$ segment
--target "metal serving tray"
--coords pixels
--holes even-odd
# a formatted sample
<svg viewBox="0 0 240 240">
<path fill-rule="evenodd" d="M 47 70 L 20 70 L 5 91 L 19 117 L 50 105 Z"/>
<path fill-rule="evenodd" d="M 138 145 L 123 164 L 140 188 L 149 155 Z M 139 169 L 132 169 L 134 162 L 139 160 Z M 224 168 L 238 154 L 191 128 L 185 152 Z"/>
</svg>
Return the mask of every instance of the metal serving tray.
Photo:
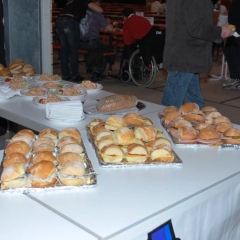
<svg viewBox="0 0 240 240">
<path fill-rule="evenodd" d="M 102 159 L 91 135 L 91 132 L 88 126 L 87 129 L 87 134 L 89 142 L 91 143 L 94 149 L 100 165 L 101 166 L 105 168 L 115 168 L 134 167 L 143 167 L 166 166 L 180 166 L 183 164 L 182 161 L 176 153 L 172 150 L 174 155 L 174 159 L 173 162 L 167 162 L 151 161 L 151 159 L 148 159 L 146 162 L 142 163 L 131 163 L 127 162 L 124 158 L 121 162 L 117 163 L 108 163 L 103 161 L 105 160 Z"/>
<path fill-rule="evenodd" d="M 82 185 L 76 186 L 66 186 L 61 184 L 58 178 L 56 185 L 54 187 L 36 188 L 31 187 L 17 188 L 12 189 L 0 190 L 0 193 L 23 193 L 42 192 L 52 192 L 62 190 L 76 190 L 83 189 L 92 188 L 97 186 L 97 174 L 94 170 L 91 162 L 88 157 L 84 144 L 82 142 L 82 146 L 84 150 L 83 153 L 85 154 L 85 158 L 84 162 L 86 165 L 86 171 L 87 173 L 82 177 L 85 178 L 87 183 Z M 1 162 L 0 171 L 0 176 L 2 175 L 3 167 L 3 161 Z M 58 150 L 56 146 L 56 153 L 54 154 L 58 154 Z M 5 155 L 4 153 L 2 161 L 4 159 Z M 9 142 L 9 140 L 6 141 Z"/>
</svg>

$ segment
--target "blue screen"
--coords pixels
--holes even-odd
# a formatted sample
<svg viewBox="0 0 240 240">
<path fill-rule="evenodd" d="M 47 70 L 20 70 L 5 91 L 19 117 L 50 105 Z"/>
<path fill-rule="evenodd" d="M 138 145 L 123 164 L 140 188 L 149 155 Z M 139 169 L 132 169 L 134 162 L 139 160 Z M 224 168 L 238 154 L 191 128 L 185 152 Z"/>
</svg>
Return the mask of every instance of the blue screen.
<svg viewBox="0 0 240 240">
<path fill-rule="evenodd" d="M 151 234 L 151 239 L 154 240 L 173 240 L 173 238 L 169 225 L 168 225 L 164 226 L 165 227 L 159 229 L 155 232 Z"/>
</svg>

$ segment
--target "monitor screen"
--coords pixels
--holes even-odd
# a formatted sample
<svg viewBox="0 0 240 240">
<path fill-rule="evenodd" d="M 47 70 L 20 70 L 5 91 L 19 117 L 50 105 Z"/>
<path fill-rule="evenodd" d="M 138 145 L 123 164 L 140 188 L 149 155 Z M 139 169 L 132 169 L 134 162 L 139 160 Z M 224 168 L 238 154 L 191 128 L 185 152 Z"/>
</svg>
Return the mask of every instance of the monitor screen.
<svg viewBox="0 0 240 240">
<path fill-rule="evenodd" d="M 172 224 L 171 220 L 169 220 L 149 233 L 148 234 L 148 240 L 175 240 L 175 235 Z"/>
</svg>

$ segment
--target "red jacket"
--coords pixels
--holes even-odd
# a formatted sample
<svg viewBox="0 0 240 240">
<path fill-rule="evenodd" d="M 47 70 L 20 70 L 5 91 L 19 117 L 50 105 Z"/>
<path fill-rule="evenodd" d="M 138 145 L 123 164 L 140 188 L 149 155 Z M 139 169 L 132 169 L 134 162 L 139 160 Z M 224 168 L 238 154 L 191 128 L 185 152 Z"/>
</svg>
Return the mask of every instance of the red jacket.
<svg viewBox="0 0 240 240">
<path fill-rule="evenodd" d="M 132 14 L 134 15 L 130 15 L 128 19 L 125 20 L 123 28 L 123 40 L 125 45 L 129 45 L 133 44 L 136 40 L 139 40 L 143 38 L 150 30 L 152 26 L 151 25 L 149 21 L 143 17 Z"/>
</svg>

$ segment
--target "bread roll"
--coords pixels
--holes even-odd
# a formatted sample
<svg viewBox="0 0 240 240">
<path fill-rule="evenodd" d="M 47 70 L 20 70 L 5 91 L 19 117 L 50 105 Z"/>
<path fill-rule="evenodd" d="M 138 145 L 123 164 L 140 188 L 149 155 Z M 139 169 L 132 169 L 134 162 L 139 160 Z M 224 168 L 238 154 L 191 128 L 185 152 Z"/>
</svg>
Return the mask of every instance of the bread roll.
<svg viewBox="0 0 240 240">
<path fill-rule="evenodd" d="M 56 159 L 56 158 L 53 154 L 52 152 L 46 151 L 40 151 L 34 154 L 33 155 L 30 159 L 30 163 L 33 165 L 44 160 L 47 161 L 49 161 L 55 163 Z"/>
<path fill-rule="evenodd" d="M 97 144 L 98 149 L 100 150 L 104 147 L 106 146 L 114 143 L 113 137 L 110 135 L 109 136 L 105 136 L 100 139 Z"/>
<path fill-rule="evenodd" d="M 84 156 L 86 156 L 82 154 L 82 155 L 75 153 L 69 152 L 65 152 L 65 153 L 58 155 L 58 162 L 60 165 L 64 165 L 66 162 L 74 160 L 75 161 L 83 162 L 84 160 Z"/>
<path fill-rule="evenodd" d="M 122 161 L 124 157 L 124 153 L 121 147 L 115 144 L 111 144 L 102 148 L 101 151 L 100 155 L 104 162 L 111 163 L 118 163 Z"/>
<path fill-rule="evenodd" d="M 30 147 L 32 145 L 33 139 L 33 138 L 27 135 L 15 135 L 11 140 L 11 142 L 19 141 L 23 141 L 29 145 Z"/>
<path fill-rule="evenodd" d="M 50 138 L 51 138 L 55 143 L 58 137 L 58 134 L 55 130 L 51 129 L 47 128 L 49 129 L 46 129 L 42 130 L 39 134 L 39 138 L 45 137 Z"/>
<path fill-rule="evenodd" d="M 20 163 L 25 164 L 27 163 L 27 158 L 21 153 L 17 153 L 13 152 L 15 153 L 11 153 L 5 156 L 3 160 L 3 167 L 6 168 L 11 165 L 16 163 Z"/>
<path fill-rule="evenodd" d="M 127 145 L 131 144 L 135 137 L 134 131 L 131 129 L 127 127 L 119 127 L 121 128 L 117 128 L 112 134 L 113 139 L 116 144 L 123 145 Z"/>
<path fill-rule="evenodd" d="M 53 146 L 49 144 L 42 143 L 42 144 L 37 145 L 33 148 L 33 152 L 35 153 L 45 151 L 52 152 L 56 151 L 55 150 L 54 146 Z"/>
<path fill-rule="evenodd" d="M 71 152 L 79 154 L 83 153 L 83 148 L 80 144 L 72 143 L 71 144 L 67 144 L 63 146 L 60 150 L 60 152 L 61 154 L 67 152 Z"/>
<path fill-rule="evenodd" d="M 169 107 L 165 107 L 163 110 L 162 115 L 165 115 L 170 112 L 178 112 L 179 111 L 177 107 L 173 106 L 167 106 Z"/>
<path fill-rule="evenodd" d="M 37 139 L 33 142 L 33 148 L 39 147 L 38 146 L 43 144 L 47 144 L 53 147 L 53 148 L 55 147 L 55 143 L 54 142 L 51 138 L 46 137 L 42 137 Z"/>
<path fill-rule="evenodd" d="M 14 163 L 16 164 L 12 164 L 5 168 L 3 170 L 1 177 L 1 181 L 3 182 L 10 181 L 14 179 L 18 178 L 25 174 L 25 164 L 21 163 Z"/>
<path fill-rule="evenodd" d="M 180 117 L 180 113 L 177 111 L 172 111 L 174 112 L 170 112 L 165 115 L 163 119 L 163 121 L 166 126 L 167 128 L 171 122 L 175 119 L 179 117 Z"/>
<path fill-rule="evenodd" d="M 104 122 L 102 119 L 98 118 L 97 118 L 93 120 L 88 124 L 88 126 L 90 129 L 91 132 L 93 128 L 93 127 L 101 123 L 105 123 Z"/>
<path fill-rule="evenodd" d="M 75 161 L 76 160 L 71 160 L 62 165 L 59 169 L 61 172 L 62 173 L 67 175 L 78 176 L 84 176 L 86 172 L 86 170 L 85 166 L 83 162 Z"/>
<path fill-rule="evenodd" d="M 240 130 L 235 128 L 230 128 L 226 130 L 223 134 L 224 137 L 223 138 L 224 143 L 229 144 L 240 144 Z"/>
<path fill-rule="evenodd" d="M 138 113 L 128 113 L 123 116 L 124 119 L 127 123 L 127 125 L 140 126 L 144 124 L 144 121 L 145 117 Z"/>
<path fill-rule="evenodd" d="M 158 137 L 160 138 L 157 138 L 154 140 L 150 142 L 146 143 L 146 148 L 147 146 L 148 151 L 152 151 L 150 150 L 158 145 L 162 145 L 163 144 L 167 145 L 171 147 L 171 143 L 170 140 L 166 139 L 168 138 L 162 137 Z"/>
<path fill-rule="evenodd" d="M 135 137 L 145 142 L 146 142 L 150 141 L 155 140 L 157 132 L 157 130 L 152 126 L 139 126 L 141 127 L 137 127 L 134 129 Z"/>
<path fill-rule="evenodd" d="M 94 139 L 96 143 L 103 137 L 107 136 L 111 136 L 112 134 L 112 132 L 108 130 L 102 130 L 104 131 L 99 131 L 96 135 Z"/>
<path fill-rule="evenodd" d="M 183 104 L 182 104 L 179 110 L 181 114 L 181 115 L 185 115 L 191 113 L 199 113 L 199 108 L 198 104 L 192 102 L 188 102 Z"/>
<path fill-rule="evenodd" d="M 201 111 L 205 114 L 209 112 L 217 112 L 217 109 L 211 106 L 206 106 L 202 108 Z"/>
<path fill-rule="evenodd" d="M 148 153 L 146 147 L 142 145 L 138 144 L 130 144 L 128 148 L 126 158 L 127 161 L 131 163 L 142 163 L 146 161 L 148 157 Z"/>
<path fill-rule="evenodd" d="M 13 153 L 15 152 L 24 154 L 24 155 L 29 153 L 30 152 L 30 148 L 29 146 L 26 142 L 19 140 L 20 141 L 11 142 L 6 146 L 5 150 L 5 154 L 8 155 L 8 154 Z"/>
<path fill-rule="evenodd" d="M 220 116 L 216 117 L 213 121 L 213 124 L 216 125 L 219 123 L 223 123 L 223 122 L 227 123 L 231 123 L 230 119 L 224 116 Z"/>
<path fill-rule="evenodd" d="M 105 126 L 105 123 L 99 123 L 99 124 L 93 127 L 92 130 L 92 134 L 95 135 L 99 132 L 102 131 L 107 130 Z"/>
<path fill-rule="evenodd" d="M 231 128 L 232 128 L 233 125 L 231 123 L 227 122 L 222 122 L 218 123 L 215 127 L 215 130 L 218 132 L 223 133 L 227 130 Z"/>
<path fill-rule="evenodd" d="M 75 138 L 76 140 L 80 140 L 81 138 L 81 134 L 78 129 L 73 127 L 68 127 L 70 128 L 66 128 L 59 132 L 58 134 L 58 138 L 61 139 L 62 137 L 69 136 Z"/>
<path fill-rule="evenodd" d="M 172 151 L 170 147 L 164 144 L 162 145 L 158 145 L 154 147 L 150 153 L 150 154 L 152 161 L 168 162 L 172 162 L 174 160 L 174 156 Z"/>
<path fill-rule="evenodd" d="M 202 130 L 198 133 L 198 142 L 202 143 L 203 144 L 212 144 L 210 145 L 219 144 L 221 141 L 221 137 L 220 133 L 219 133 L 214 129 L 206 128 Z"/>
<path fill-rule="evenodd" d="M 126 127 L 128 125 L 125 119 L 121 117 L 115 115 L 111 115 L 106 121 L 106 123 L 105 128 L 109 130 L 114 130 L 120 127 Z"/>
<path fill-rule="evenodd" d="M 70 136 L 66 136 L 61 138 L 60 138 L 57 143 L 57 145 L 60 149 L 61 148 L 65 145 L 71 143 L 81 144 L 80 143 L 79 141 L 81 140 L 77 140 L 77 139 Z"/>
<path fill-rule="evenodd" d="M 196 124 L 195 125 L 199 123 L 204 123 L 205 121 L 204 117 L 201 115 L 193 113 L 189 114 L 188 114 L 184 116 L 184 119 L 192 123 L 192 124 Z"/>
<path fill-rule="evenodd" d="M 236 31 L 236 26 L 232 24 L 228 24 L 227 27 L 233 31 L 233 32 Z"/>
<path fill-rule="evenodd" d="M 28 179 L 26 175 L 24 175 L 22 176 L 17 178 L 10 181 L 6 181 L 5 183 L 4 180 L 1 184 L 1 189 L 3 190 L 12 189 L 21 188 L 28 187 Z"/>
<path fill-rule="evenodd" d="M 138 102 L 136 96 L 132 95 L 122 95 L 114 94 L 116 95 L 111 95 L 103 98 L 99 100 L 96 106 L 97 110 L 100 112 L 108 112 L 117 110 L 128 109 L 133 107 L 136 106 L 137 102 Z"/>
<path fill-rule="evenodd" d="M 32 130 L 28 129 L 23 129 L 19 131 L 18 131 L 14 137 L 17 136 L 21 135 L 25 135 L 33 139 L 35 138 L 35 134 Z"/>
</svg>

